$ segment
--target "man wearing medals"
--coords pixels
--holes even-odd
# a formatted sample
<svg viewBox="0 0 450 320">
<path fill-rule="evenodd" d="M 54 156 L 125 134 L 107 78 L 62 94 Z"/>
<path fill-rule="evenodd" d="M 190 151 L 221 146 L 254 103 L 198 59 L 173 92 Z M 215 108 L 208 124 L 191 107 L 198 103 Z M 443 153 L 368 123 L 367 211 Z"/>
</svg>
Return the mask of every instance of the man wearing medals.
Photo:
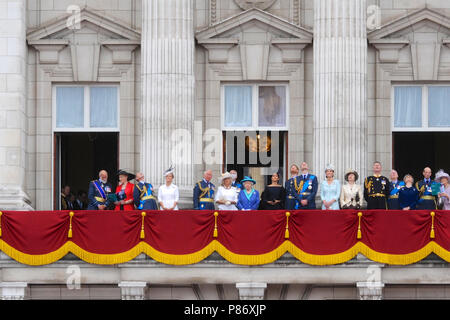
<svg viewBox="0 0 450 320">
<path fill-rule="evenodd" d="M 212 175 L 212 170 L 206 170 L 203 175 L 203 179 L 196 184 L 193 191 L 193 202 L 195 210 L 215 210 L 214 202 L 214 198 L 215 186 L 211 183 Z"/>
<path fill-rule="evenodd" d="M 294 180 L 295 188 L 299 196 L 299 201 L 296 202 L 295 209 L 316 209 L 315 199 L 318 188 L 318 184 L 317 177 L 311 174 L 309 174 L 309 170 L 307 162 L 303 162 L 300 167 L 301 171 L 301 175 L 299 177 L 299 183 L 297 184 L 298 179 Z"/>
<path fill-rule="evenodd" d="M 419 210 L 436 210 L 436 198 L 432 191 L 433 185 L 437 183 L 431 180 L 432 171 L 429 167 L 425 167 L 423 173 L 424 179 L 416 182 L 416 188 L 419 192 L 419 200 L 416 209 Z"/>
<path fill-rule="evenodd" d="M 108 198 L 108 194 L 112 192 L 111 185 L 107 182 L 108 176 L 107 170 L 101 170 L 99 173 L 99 179 L 91 181 L 89 186 L 88 197 L 89 202 L 87 210 L 103 210 L 107 209 L 110 204 Z"/>
<path fill-rule="evenodd" d="M 137 182 L 134 189 L 133 194 L 134 204 L 138 210 L 158 210 L 155 197 L 153 194 L 153 188 L 151 184 L 146 182 L 143 173 L 138 172 L 135 179 Z"/>
<path fill-rule="evenodd" d="M 364 197 L 367 203 L 367 210 L 380 209 L 387 210 L 387 199 L 390 193 L 390 189 L 389 180 L 385 177 L 381 175 L 382 167 L 380 161 L 375 161 L 373 165 L 373 175 L 366 178 L 364 184 Z"/>
<path fill-rule="evenodd" d="M 292 164 L 290 168 L 291 178 L 286 181 L 285 184 L 286 195 L 285 204 L 285 209 L 290 210 L 294 210 L 296 205 L 296 203 L 300 202 L 301 199 L 299 198 L 298 193 L 295 188 L 295 184 L 299 184 L 300 182 L 299 183 L 300 178 L 298 176 L 299 171 L 299 167 L 295 164 Z"/>
<path fill-rule="evenodd" d="M 390 191 L 389 196 L 387 202 L 389 211 L 390 210 L 401 210 L 399 199 L 399 192 L 405 185 L 406 184 L 402 181 L 398 181 L 398 174 L 396 170 L 392 170 L 390 176 L 391 179 L 390 184 Z"/>
</svg>

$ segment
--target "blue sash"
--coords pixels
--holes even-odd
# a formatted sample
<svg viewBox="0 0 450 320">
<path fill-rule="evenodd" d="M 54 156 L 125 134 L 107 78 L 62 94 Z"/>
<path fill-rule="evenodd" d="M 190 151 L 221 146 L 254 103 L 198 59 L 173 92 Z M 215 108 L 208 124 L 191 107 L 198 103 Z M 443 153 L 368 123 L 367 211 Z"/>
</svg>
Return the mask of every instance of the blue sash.
<svg viewBox="0 0 450 320">
<path fill-rule="evenodd" d="M 146 185 L 144 182 L 143 187 L 145 189 L 145 193 L 140 197 L 142 198 L 146 196 L 150 196 L 152 195 L 152 191 L 151 189 L 152 187 L 150 183 L 148 189 Z M 141 198 L 139 204 L 138 209 L 143 209 L 144 203 L 148 200 L 143 200 Z"/>
<path fill-rule="evenodd" d="M 312 182 L 315 177 L 314 175 L 310 175 L 310 176 L 307 181 L 307 184 L 305 179 L 305 182 L 301 191 L 301 193 L 302 193 L 306 192 L 308 188 L 311 184 L 312 187 Z"/>
<path fill-rule="evenodd" d="M 398 194 L 398 193 L 402 187 L 403 188 L 405 185 L 405 183 L 403 182 L 399 182 L 401 183 L 398 183 L 397 187 L 394 188 L 390 193 L 391 196 Z"/>
<path fill-rule="evenodd" d="M 95 187 L 96 187 L 102 198 L 106 200 L 106 195 L 102 187 L 100 186 L 99 181 L 93 181 Z"/>
</svg>

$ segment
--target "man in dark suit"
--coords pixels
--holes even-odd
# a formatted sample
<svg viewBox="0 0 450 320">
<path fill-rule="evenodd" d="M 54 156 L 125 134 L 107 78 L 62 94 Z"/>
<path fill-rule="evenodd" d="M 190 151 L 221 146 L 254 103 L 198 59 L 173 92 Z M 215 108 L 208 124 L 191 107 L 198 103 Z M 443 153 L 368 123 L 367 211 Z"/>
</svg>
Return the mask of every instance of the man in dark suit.
<svg viewBox="0 0 450 320">
<path fill-rule="evenodd" d="M 299 203 L 301 199 L 299 197 L 298 193 L 295 188 L 295 185 L 299 183 L 298 173 L 300 172 L 299 168 L 296 164 L 292 164 L 290 168 L 291 178 L 286 181 L 285 184 L 286 195 L 285 204 L 285 209 L 290 210 L 294 210 L 297 202 Z"/>
</svg>

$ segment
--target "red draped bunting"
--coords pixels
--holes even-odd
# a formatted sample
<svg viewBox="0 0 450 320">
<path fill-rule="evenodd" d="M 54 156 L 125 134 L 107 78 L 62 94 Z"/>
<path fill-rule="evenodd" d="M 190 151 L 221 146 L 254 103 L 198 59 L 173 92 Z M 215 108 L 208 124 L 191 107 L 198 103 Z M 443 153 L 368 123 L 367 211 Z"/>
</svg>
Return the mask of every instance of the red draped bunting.
<svg viewBox="0 0 450 320">
<path fill-rule="evenodd" d="M 6 211 L 0 213 L 0 250 L 21 263 L 32 265 L 50 264 L 71 252 L 86 262 L 100 264 L 114 264 L 127 262 L 143 252 L 161 263 L 178 265 L 197 263 L 215 251 L 232 263 L 248 265 L 271 263 L 288 251 L 302 262 L 315 265 L 324 265 L 344 263 L 360 252 L 375 262 L 394 264 L 408 264 L 417 262 L 433 252 L 450 262 L 450 211 L 384 211 L 380 210 L 362 211 L 359 217 L 358 211 L 293 211 L 289 213 L 285 211 L 220 211 L 215 216 L 214 211 L 181 210 L 172 212 L 150 211 L 143 213 L 139 211 L 116 212 L 108 211 L 57 211 L 30 212 Z"/>
</svg>

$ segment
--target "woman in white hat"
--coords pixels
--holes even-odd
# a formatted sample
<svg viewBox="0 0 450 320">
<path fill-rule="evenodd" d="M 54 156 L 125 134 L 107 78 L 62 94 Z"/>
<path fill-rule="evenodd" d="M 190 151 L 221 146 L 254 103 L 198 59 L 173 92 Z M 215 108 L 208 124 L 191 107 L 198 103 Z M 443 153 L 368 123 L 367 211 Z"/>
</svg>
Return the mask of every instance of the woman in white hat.
<svg viewBox="0 0 450 320">
<path fill-rule="evenodd" d="M 172 166 L 164 172 L 166 183 L 160 186 L 158 190 L 158 201 L 160 206 L 160 210 L 178 210 L 177 204 L 179 200 L 179 191 L 177 185 L 173 184 L 174 174 L 174 169 Z"/>
<path fill-rule="evenodd" d="M 441 191 L 438 195 L 438 196 L 440 200 L 441 201 L 438 201 L 443 203 L 442 210 L 450 210 L 450 186 L 449 182 L 450 180 L 450 176 L 441 169 L 436 173 L 436 177 L 435 180 L 441 184 Z"/>
<path fill-rule="evenodd" d="M 221 185 L 218 189 L 215 195 L 215 202 L 218 206 L 218 210 L 237 210 L 236 206 L 238 198 L 238 192 L 237 188 L 232 186 L 232 176 L 229 172 L 225 172 L 221 177 Z"/>
<path fill-rule="evenodd" d="M 325 170 L 326 178 L 321 184 L 320 188 L 321 192 L 320 193 L 322 201 L 322 210 L 339 210 L 339 200 L 341 188 L 340 183 L 337 179 L 334 179 L 334 173 L 335 169 L 332 165 L 328 165 Z"/>
<path fill-rule="evenodd" d="M 345 175 L 344 178 L 347 183 L 342 186 L 340 198 L 340 204 L 342 209 L 360 209 L 362 206 L 364 197 L 363 196 L 363 192 L 362 187 L 355 182 L 358 180 L 359 176 L 357 172 L 353 170 L 348 170 Z"/>
</svg>

